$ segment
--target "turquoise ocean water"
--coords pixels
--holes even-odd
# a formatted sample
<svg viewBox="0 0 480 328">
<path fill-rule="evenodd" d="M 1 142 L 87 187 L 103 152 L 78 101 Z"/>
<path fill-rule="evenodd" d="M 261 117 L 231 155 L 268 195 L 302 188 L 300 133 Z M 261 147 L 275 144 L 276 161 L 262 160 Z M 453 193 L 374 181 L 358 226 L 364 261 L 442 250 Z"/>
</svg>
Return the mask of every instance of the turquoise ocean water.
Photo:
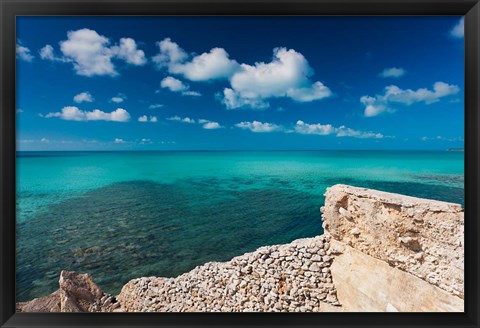
<svg viewBox="0 0 480 328">
<path fill-rule="evenodd" d="M 59 272 L 64 269 L 90 273 L 106 292 L 116 294 L 129 279 L 144 276 L 176 276 L 208 261 L 223 261 L 265 245 L 289 242 L 297 238 L 314 236 L 322 233 L 319 208 L 323 205 L 325 188 L 340 183 L 464 204 L 464 152 L 430 151 L 290 151 L 253 152 L 17 152 L 17 258 L 16 279 L 17 301 L 23 301 L 48 294 L 57 289 Z"/>
</svg>

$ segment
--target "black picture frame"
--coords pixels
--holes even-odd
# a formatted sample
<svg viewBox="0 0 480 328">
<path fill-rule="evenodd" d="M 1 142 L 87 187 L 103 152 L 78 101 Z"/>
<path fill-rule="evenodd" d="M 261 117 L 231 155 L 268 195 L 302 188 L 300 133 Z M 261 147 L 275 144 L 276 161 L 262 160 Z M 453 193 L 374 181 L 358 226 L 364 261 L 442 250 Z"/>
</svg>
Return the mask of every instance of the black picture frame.
<svg viewBox="0 0 480 328">
<path fill-rule="evenodd" d="M 235 0 L 231 1 L 211 0 L 104 0 L 100 1 L 84 0 L 0 0 L 1 41 L 0 62 L 1 85 L 0 92 L 1 105 L 0 114 L 0 231 L 1 235 L 0 254 L 0 327 L 118 327 L 246 326 L 357 327 L 388 327 L 479 327 L 479 239 L 480 233 L 478 221 L 480 217 L 478 206 L 480 199 L 479 187 L 480 155 L 480 71 L 480 3 L 476 0 L 280 0 Z M 15 132 L 15 43 L 15 19 L 16 15 L 465 15 L 465 313 L 315 313 L 307 314 L 285 313 L 252 313 L 246 314 L 214 313 L 192 313 L 188 314 L 172 313 L 153 314 L 149 313 L 103 313 L 65 314 L 15 313 L 15 163 L 16 159 Z"/>
</svg>

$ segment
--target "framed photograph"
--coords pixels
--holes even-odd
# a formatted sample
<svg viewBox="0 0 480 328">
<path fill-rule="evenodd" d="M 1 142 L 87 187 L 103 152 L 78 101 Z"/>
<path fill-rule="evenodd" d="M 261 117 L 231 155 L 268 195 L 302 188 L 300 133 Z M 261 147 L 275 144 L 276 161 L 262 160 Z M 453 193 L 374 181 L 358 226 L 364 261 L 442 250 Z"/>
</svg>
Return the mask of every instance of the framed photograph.
<svg viewBox="0 0 480 328">
<path fill-rule="evenodd" d="M 480 4 L 476 1 L 302 1 L 100 1 L 1 1 L 1 214 L 0 327 L 71 326 L 81 327 L 242 326 L 407 326 L 478 327 L 479 206 L 479 97 Z"/>
</svg>

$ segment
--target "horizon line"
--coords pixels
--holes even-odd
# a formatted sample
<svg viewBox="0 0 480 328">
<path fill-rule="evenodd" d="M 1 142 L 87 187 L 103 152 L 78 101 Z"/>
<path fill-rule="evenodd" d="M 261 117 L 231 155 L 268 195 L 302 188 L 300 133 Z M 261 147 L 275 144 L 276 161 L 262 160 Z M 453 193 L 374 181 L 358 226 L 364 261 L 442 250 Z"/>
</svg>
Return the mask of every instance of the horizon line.
<svg viewBox="0 0 480 328">
<path fill-rule="evenodd" d="M 130 149 L 118 150 L 16 150 L 16 152 L 304 152 L 327 151 L 435 151 L 458 152 L 464 151 L 464 148 L 457 148 L 453 148 L 421 149 L 229 149 L 208 150 L 206 149 L 176 149 L 166 150 L 168 149 L 160 150 L 161 149 L 155 150 L 156 149 L 148 150 L 143 149 L 135 150 Z"/>
</svg>

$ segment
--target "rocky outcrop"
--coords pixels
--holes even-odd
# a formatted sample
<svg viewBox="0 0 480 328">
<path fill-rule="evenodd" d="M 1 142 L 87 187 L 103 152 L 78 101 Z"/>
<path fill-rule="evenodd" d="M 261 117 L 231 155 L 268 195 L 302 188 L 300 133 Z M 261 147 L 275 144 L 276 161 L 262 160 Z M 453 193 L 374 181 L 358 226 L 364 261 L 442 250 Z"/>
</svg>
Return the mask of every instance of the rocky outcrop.
<svg viewBox="0 0 480 328">
<path fill-rule="evenodd" d="M 463 312 L 463 300 L 421 279 L 401 270 L 392 267 L 386 262 L 365 254 L 343 243 L 343 253 L 336 255 L 331 267 L 332 276 L 339 300 L 342 305 L 340 310 L 350 312 Z M 340 248 L 337 241 L 332 240 L 332 247 Z"/>
<path fill-rule="evenodd" d="M 336 185 L 327 189 L 325 205 L 322 209 L 323 213 L 323 224 L 325 231 L 335 239 L 365 254 L 386 262 L 391 266 L 411 274 L 458 297 L 463 298 L 464 292 L 464 249 L 463 245 L 464 229 L 464 213 L 460 205 L 373 190 L 342 185 Z"/>
<path fill-rule="evenodd" d="M 254 252 L 245 254 L 223 263 L 213 262 L 200 266 L 176 278 L 159 278 L 155 277 L 135 279 L 126 284 L 117 298 L 122 305 L 123 310 L 129 312 L 146 312 L 166 311 L 171 312 L 220 311 L 225 312 L 274 311 L 299 312 L 322 311 L 325 303 L 339 305 L 331 276 L 330 267 L 332 259 L 330 255 L 328 237 L 320 236 L 315 238 L 300 239 L 288 244 L 262 247 Z"/>
<path fill-rule="evenodd" d="M 59 284 L 59 289 L 46 297 L 38 298 L 28 302 L 18 303 L 16 308 L 17 312 L 110 312 L 120 307 L 120 304 L 111 295 L 103 293 L 102 291 L 89 274 L 82 274 L 74 272 L 62 271 L 60 275 Z"/>
<path fill-rule="evenodd" d="M 343 185 L 337 185 L 327 189 L 322 219 L 325 233 L 321 236 L 296 240 L 289 244 L 262 247 L 253 252 L 236 257 L 227 262 L 213 262 L 207 263 L 175 278 L 149 277 L 134 279 L 127 283 L 116 298 L 102 292 L 89 275 L 61 271 L 60 289 L 48 296 L 17 305 L 17 310 L 27 312 L 221 312 L 307 312 L 356 311 L 463 312 L 463 210 L 459 205 Z"/>
</svg>

